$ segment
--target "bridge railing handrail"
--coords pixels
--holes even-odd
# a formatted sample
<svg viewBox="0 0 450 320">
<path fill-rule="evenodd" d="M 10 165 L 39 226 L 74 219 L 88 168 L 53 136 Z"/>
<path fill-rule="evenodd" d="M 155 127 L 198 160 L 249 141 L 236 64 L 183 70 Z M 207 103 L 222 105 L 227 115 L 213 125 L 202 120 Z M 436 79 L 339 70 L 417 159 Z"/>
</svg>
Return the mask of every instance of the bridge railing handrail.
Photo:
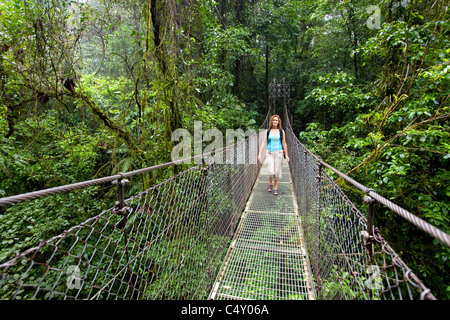
<svg viewBox="0 0 450 320">
<path fill-rule="evenodd" d="M 295 134 L 289 121 L 289 116 L 287 116 L 288 122 L 287 120 L 286 129 L 291 131 L 298 142 L 316 161 L 336 174 L 340 177 L 368 195 L 371 198 L 377 201 L 396 213 L 423 231 L 437 239 L 450 248 L 450 235 L 427 222 L 389 200 L 377 193 L 372 189 L 365 186 L 325 162 L 313 153 L 301 143 Z M 285 110 L 288 115 L 290 110 Z"/>
<path fill-rule="evenodd" d="M 378 194 L 374 190 L 363 185 L 325 162 L 309 150 L 301 143 L 293 132 L 289 122 L 288 121 L 287 129 L 292 131 L 294 136 L 302 146 L 316 161 L 336 174 L 340 177 L 368 195 L 370 197 L 387 207 L 423 231 L 437 239 L 450 248 L 450 235 L 427 222 L 389 200 Z"/>
<path fill-rule="evenodd" d="M 231 146 L 227 146 L 220 149 L 194 156 L 149 167 L 144 168 L 124 173 L 119 173 L 115 175 L 100 178 L 51 188 L 41 190 L 17 195 L 1 198 L 0 199 L 0 207 L 17 203 L 40 198 L 47 196 L 68 192 L 88 187 L 118 180 L 152 171 L 169 167 L 179 163 L 182 163 L 186 161 L 192 161 L 199 158 L 203 159 L 214 152 L 222 152 Z M 244 140 L 244 141 L 248 140 L 250 137 Z"/>
<path fill-rule="evenodd" d="M 85 188 L 91 186 L 98 185 L 104 183 L 115 181 L 121 178 L 125 178 L 133 176 L 139 174 L 152 171 L 159 169 L 165 168 L 171 166 L 175 164 L 175 162 L 170 162 L 128 172 L 86 181 L 41 190 L 17 195 L 1 198 L 0 199 L 0 207 L 17 203 L 30 200 L 37 199 L 43 197 Z M 193 157 L 184 159 L 179 161 L 189 160 L 200 157 L 200 155 Z"/>
<path fill-rule="evenodd" d="M 124 173 L 119 173 L 115 175 L 85 181 L 36 191 L 26 193 L 17 195 L 0 198 L 0 207 L 22 202 L 36 199 L 52 195 L 63 193 L 80 189 L 109 182 L 117 181 L 118 179 L 122 179 L 156 170 L 166 168 L 180 163 L 184 163 L 187 161 L 193 161 L 200 158 L 203 159 L 214 153 L 223 152 L 233 145 L 227 145 L 225 147 L 208 152 L 203 152 L 200 154 L 170 162 L 148 167 Z M 236 142 L 238 143 L 243 143 L 251 138 L 251 136 L 241 141 Z M 267 115 L 260 128 L 261 129 L 267 121 L 268 117 Z"/>
</svg>

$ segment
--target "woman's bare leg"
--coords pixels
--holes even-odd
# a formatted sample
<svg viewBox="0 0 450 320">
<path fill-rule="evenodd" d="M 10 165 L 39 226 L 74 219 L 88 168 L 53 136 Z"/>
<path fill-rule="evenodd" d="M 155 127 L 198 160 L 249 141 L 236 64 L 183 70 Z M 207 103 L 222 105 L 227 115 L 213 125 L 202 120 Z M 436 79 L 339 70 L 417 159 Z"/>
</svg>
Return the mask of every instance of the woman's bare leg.
<svg viewBox="0 0 450 320">
<path fill-rule="evenodd" d="M 274 179 L 270 178 L 269 179 L 269 183 L 268 192 L 272 192 L 273 191 L 273 187 L 272 180 Z"/>
<path fill-rule="evenodd" d="M 277 194 L 277 192 L 275 192 L 275 191 L 279 191 L 277 190 L 278 186 L 279 180 L 275 180 L 274 187 L 273 191 L 274 189 L 275 194 Z"/>
</svg>

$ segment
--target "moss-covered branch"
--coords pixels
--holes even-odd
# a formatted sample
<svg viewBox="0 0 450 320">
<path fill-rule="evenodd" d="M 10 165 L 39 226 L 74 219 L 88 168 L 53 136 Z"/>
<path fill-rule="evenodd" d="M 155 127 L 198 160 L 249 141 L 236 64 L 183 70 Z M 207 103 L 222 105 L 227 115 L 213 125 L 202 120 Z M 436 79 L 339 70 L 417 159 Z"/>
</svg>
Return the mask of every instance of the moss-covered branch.
<svg viewBox="0 0 450 320">
<path fill-rule="evenodd" d="M 129 132 L 125 130 L 119 125 L 112 120 L 90 97 L 83 93 L 79 93 L 81 92 L 75 94 L 76 97 L 84 102 L 89 108 L 93 113 L 96 116 L 104 123 L 104 125 L 116 133 L 127 145 L 134 153 L 139 154 L 143 152 L 142 150 L 138 148 L 132 138 Z"/>
</svg>

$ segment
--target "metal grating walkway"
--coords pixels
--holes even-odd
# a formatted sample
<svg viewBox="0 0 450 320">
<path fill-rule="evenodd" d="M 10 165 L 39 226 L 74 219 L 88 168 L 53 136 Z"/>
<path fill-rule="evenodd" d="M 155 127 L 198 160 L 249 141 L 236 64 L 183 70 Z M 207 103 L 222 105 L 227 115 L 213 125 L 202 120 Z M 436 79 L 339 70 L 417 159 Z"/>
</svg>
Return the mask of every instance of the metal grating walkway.
<svg viewBox="0 0 450 320">
<path fill-rule="evenodd" d="M 283 159 L 283 174 L 278 187 L 278 197 L 267 191 L 268 183 L 265 162 L 256 181 L 245 210 L 242 215 L 240 222 L 216 281 L 210 294 L 210 299 L 256 299 L 260 300 L 279 299 L 297 299 L 306 300 L 315 298 L 311 277 L 310 268 L 302 234 L 301 221 L 298 214 L 297 203 L 293 192 L 288 163 Z"/>
</svg>

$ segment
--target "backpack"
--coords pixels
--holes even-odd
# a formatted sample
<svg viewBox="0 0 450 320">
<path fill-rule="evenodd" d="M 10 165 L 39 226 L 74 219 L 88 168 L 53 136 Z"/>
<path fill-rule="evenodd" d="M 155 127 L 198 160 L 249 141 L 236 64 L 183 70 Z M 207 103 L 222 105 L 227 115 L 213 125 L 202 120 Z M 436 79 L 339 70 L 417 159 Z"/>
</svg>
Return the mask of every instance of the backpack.
<svg viewBox="0 0 450 320">
<path fill-rule="evenodd" d="M 286 158 L 285 151 L 284 152 L 283 137 L 283 129 L 280 128 L 279 130 L 281 145 L 282 143 L 283 153 L 283 157 Z M 271 129 L 268 129 L 267 132 L 267 142 L 269 139 L 269 134 Z"/>
</svg>

